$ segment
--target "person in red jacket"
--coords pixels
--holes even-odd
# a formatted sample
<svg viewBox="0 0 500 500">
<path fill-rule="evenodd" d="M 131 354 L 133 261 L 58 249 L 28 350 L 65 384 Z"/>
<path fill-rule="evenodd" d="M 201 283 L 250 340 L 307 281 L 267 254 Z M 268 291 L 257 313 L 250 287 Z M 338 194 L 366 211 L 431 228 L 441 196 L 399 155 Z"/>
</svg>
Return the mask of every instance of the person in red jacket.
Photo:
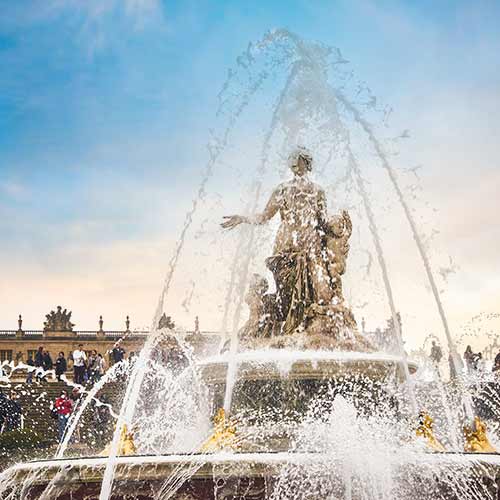
<svg viewBox="0 0 500 500">
<path fill-rule="evenodd" d="M 57 413 L 58 419 L 58 432 L 59 442 L 62 442 L 69 417 L 71 413 L 73 408 L 73 404 L 72 400 L 68 396 L 67 390 L 62 390 L 61 395 L 56 399 L 54 407 Z"/>
</svg>

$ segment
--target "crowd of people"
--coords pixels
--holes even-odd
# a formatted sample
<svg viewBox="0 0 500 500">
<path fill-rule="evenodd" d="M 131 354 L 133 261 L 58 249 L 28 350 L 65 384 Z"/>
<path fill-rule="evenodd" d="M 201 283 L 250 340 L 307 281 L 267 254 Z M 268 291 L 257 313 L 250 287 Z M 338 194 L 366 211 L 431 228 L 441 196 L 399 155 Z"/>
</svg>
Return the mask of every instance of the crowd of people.
<svg viewBox="0 0 500 500">
<path fill-rule="evenodd" d="M 51 407 L 51 413 L 53 418 L 57 419 L 58 437 L 60 444 L 64 439 L 66 431 L 71 415 L 76 412 L 82 396 L 82 394 L 79 387 L 74 387 L 70 393 L 65 388 L 61 391 L 60 395 L 56 398 Z M 90 403 L 91 410 L 94 422 L 101 436 L 103 435 L 110 418 L 110 414 L 109 409 L 110 405 L 107 396 L 104 394 L 99 396 L 99 404 Z M 73 435 L 77 440 L 81 439 L 79 426 L 74 431 Z"/>
<path fill-rule="evenodd" d="M 88 382 L 92 384 L 98 382 L 104 374 L 106 370 L 106 363 L 101 353 L 97 353 L 95 349 L 91 351 L 89 355 L 83 350 L 83 346 L 81 343 L 76 350 L 72 353 L 73 367 L 73 379 L 76 384 L 83 385 Z"/>
<path fill-rule="evenodd" d="M 68 360 L 63 352 L 59 352 L 54 363 L 49 352 L 42 346 L 39 347 L 34 357 L 30 356 L 27 361 L 27 365 L 34 368 L 28 370 L 26 381 L 28 384 L 32 383 L 34 378 L 39 382 L 44 381 L 46 376 L 46 372 L 54 370 L 57 380 L 61 382 L 61 378 L 68 370 L 69 361 L 73 363 L 73 380 L 76 384 L 83 385 L 88 383 L 93 384 L 99 381 L 106 371 L 107 365 L 104 356 L 94 349 L 89 352 L 84 350 L 83 344 L 79 344 L 78 348 L 71 353 Z M 115 346 L 109 354 L 113 363 L 117 363 L 124 360 L 125 352 L 121 346 Z"/>
<path fill-rule="evenodd" d="M 459 363 L 461 370 L 465 368 L 466 372 L 471 375 L 485 373 L 487 370 L 487 364 L 482 352 L 474 352 L 471 345 L 467 345 L 462 358 L 454 360 L 451 352 L 448 359 L 451 378 L 456 378 L 457 374 L 457 362 Z M 443 357 L 443 353 L 441 348 L 436 341 L 432 341 L 431 349 L 429 357 L 437 366 Z M 500 351 L 494 359 L 492 367 L 492 372 L 500 372 Z"/>
<path fill-rule="evenodd" d="M 474 353 L 471 346 L 468 344 L 464 353 L 463 357 L 465 364 L 468 373 L 472 374 L 476 372 L 482 373 L 486 371 L 486 364 L 481 352 Z M 498 361 L 500 361 L 500 353 L 496 355 L 493 371 L 498 371 Z"/>
<path fill-rule="evenodd" d="M 104 357 L 94 349 L 89 353 L 84 350 L 83 344 L 79 344 L 78 348 L 73 351 L 71 355 L 71 359 L 73 363 L 73 382 L 79 385 L 94 384 L 99 381 L 106 371 L 107 366 Z M 80 394 L 78 387 L 74 387 L 70 395 L 67 390 L 62 390 L 60 395 L 55 401 L 52 408 L 52 416 L 57 419 L 58 425 L 58 434 L 59 442 L 62 442 L 71 413 L 75 410 Z M 61 351 L 56 361 L 56 367 L 55 372 L 58 379 L 67 371 L 68 365 L 63 353 Z M 109 354 L 111 359 L 114 364 L 124 361 L 125 351 L 120 345 L 115 345 Z"/>
<path fill-rule="evenodd" d="M 55 399 L 51 398 L 50 408 L 47 409 L 51 417 L 57 421 L 58 440 L 62 443 L 71 415 L 77 411 L 80 398 L 85 393 L 87 385 L 92 385 L 98 382 L 107 370 L 107 364 L 103 355 L 95 350 L 85 350 L 84 344 L 79 344 L 77 348 L 66 357 L 65 352 L 59 352 L 55 360 L 44 346 L 40 346 L 33 356 L 29 356 L 27 363 L 28 367 L 26 380 L 26 384 L 41 383 L 48 383 L 53 377 L 67 384 L 60 392 Z M 13 390 L 8 396 L 2 393 L 0 388 L 0 432 L 11 431 L 22 428 L 23 414 L 18 396 Z M 127 353 L 118 342 L 107 353 L 111 365 L 123 362 L 126 358 L 131 361 L 135 356 L 135 352 Z M 109 418 L 109 403 L 103 404 L 106 397 L 104 394 L 100 399 L 100 404 L 95 406 L 94 417 L 100 428 L 104 428 Z M 170 349 L 168 357 L 162 350 L 162 360 L 171 361 L 171 354 Z M 67 374 L 71 369 L 73 373 L 73 381 Z M 78 434 L 78 428 L 74 431 Z"/>
</svg>

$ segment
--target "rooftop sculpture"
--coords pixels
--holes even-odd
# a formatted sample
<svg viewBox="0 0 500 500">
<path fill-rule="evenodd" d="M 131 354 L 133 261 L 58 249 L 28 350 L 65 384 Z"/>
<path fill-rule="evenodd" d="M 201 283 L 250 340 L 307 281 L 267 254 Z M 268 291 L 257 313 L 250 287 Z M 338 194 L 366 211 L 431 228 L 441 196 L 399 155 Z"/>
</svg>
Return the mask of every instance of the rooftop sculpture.
<svg viewBox="0 0 500 500">
<path fill-rule="evenodd" d="M 46 320 L 44 323 L 44 330 L 49 331 L 62 332 L 73 331 L 74 324 L 70 321 L 72 312 L 65 309 L 63 311 L 61 306 L 57 306 L 57 311 L 52 311 L 46 315 Z"/>
</svg>

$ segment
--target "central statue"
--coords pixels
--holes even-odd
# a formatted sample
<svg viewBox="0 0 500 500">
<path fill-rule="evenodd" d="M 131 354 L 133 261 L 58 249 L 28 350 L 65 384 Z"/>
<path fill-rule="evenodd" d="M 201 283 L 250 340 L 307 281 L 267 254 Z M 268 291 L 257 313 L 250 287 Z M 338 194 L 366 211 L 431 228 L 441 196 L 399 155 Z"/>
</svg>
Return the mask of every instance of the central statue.
<svg viewBox="0 0 500 500">
<path fill-rule="evenodd" d="M 346 260 L 349 248 L 348 240 L 352 232 L 352 225 L 348 213 L 344 210 L 340 216 L 328 217 L 325 191 L 309 179 L 308 175 L 312 168 L 312 155 L 304 148 L 299 148 L 289 159 L 289 165 L 294 175 L 292 180 L 280 184 L 272 193 L 263 212 L 252 217 L 236 215 L 224 217 L 223 228 L 231 229 L 243 223 L 263 225 L 279 213 L 281 222 L 274 245 L 273 255 L 266 259 L 266 265 L 273 275 L 276 283 L 276 294 L 267 294 L 268 284 L 266 279 L 258 275 L 253 276 L 247 299 L 251 317 L 240 333 L 242 341 L 246 339 L 266 338 L 266 345 L 281 347 L 291 345 L 304 348 L 321 348 L 370 351 L 370 344 L 358 332 L 353 314 L 344 304 L 341 276 L 345 271 Z"/>
</svg>

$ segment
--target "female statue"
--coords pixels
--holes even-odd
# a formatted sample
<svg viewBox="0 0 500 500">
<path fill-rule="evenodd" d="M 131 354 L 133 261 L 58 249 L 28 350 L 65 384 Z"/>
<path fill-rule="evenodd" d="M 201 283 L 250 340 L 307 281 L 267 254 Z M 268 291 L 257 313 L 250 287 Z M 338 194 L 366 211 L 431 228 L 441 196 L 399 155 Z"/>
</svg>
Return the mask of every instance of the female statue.
<svg viewBox="0 0 500 500">
<path fill-rule="evenodd" d="M 336 305 L 342 307 L 343 301 L 340 276 L 344 271 L 346 254 L 348 249 L 347 240 L 350 235 L 350 219 L 345 211 L 342 216 L 330 221 L 327 219 L 326 198 L 323 189 L 307 177 L 312 168 L 312 157 L 305 149 L 299 148 L 290 158 L 289 164 L 294 176 L 292 180 L 280 184 L 273 192 L 263 212 L 251 218 L 238 215 L 224 217 L 223 228 L 231 229 L 243 223 L 262 225 L 272 219 L 279 211 L 281 222 L 275 241 L 273 255 L 266 260 L 267 267 L 272 271 L 276 282 L 277 317 L 282 323 L 282 334 L 289 334 L 305 328 L 304 320 L 309 316 L 316 314 L 328 314 L 337 312 Z"/>
</svg>

